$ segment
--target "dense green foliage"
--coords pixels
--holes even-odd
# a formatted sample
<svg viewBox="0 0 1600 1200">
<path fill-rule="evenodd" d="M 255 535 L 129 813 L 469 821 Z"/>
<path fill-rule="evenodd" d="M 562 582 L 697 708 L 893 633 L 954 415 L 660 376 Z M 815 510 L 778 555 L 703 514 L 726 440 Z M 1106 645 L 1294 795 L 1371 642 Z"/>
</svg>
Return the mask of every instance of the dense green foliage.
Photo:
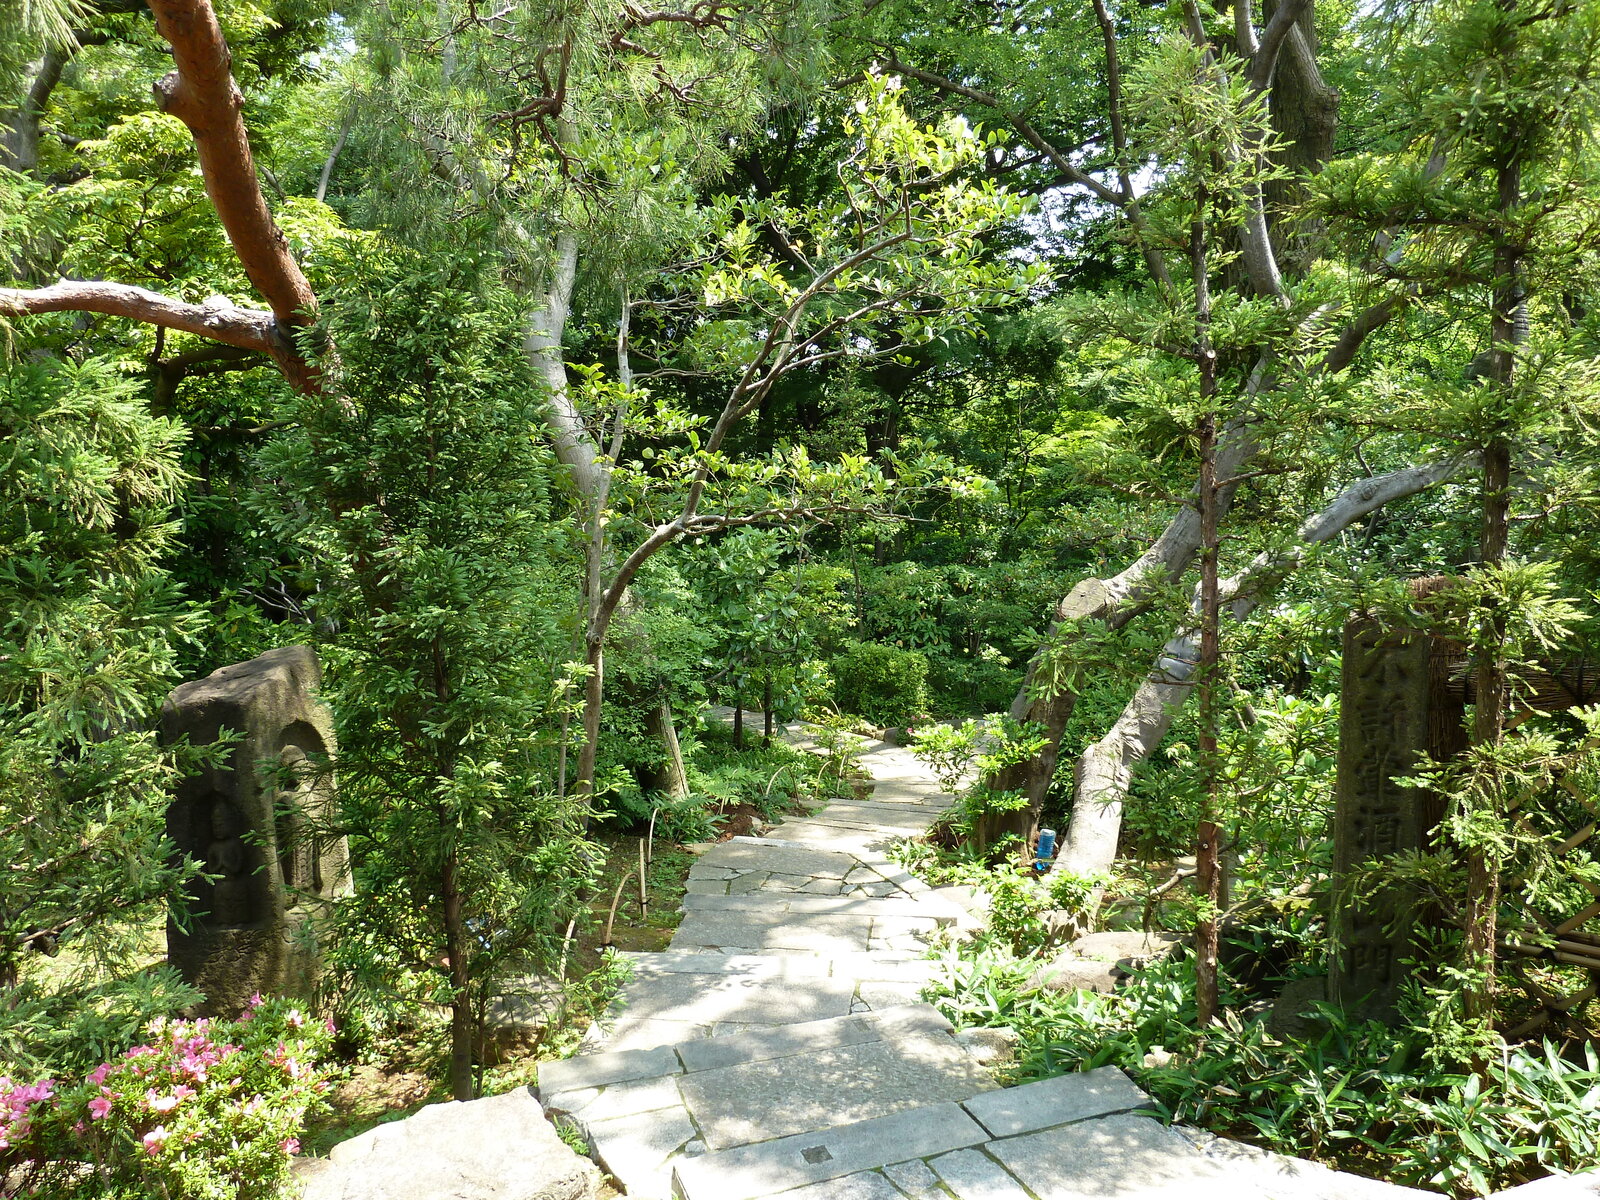
<svg viewBox="0 0 1600 1200">
<path fill-rule="evenodd" d="M 887 725 L 910 725 L 925 716 L 929 701 L 927 685 L 928 661 L 920 652 L 877 643 L 850 642 L 831 660 L 835 702 L 842 711 L 860 714 L 877 723 Z"/>
<path fill-rule="evenodd" d="M 852 726 L 907 726 L 959 802 L 917 865 L 991 897 L 991 933 L 952 956 L 941 1000 L 960 1021 L 1018 1026 L 1028 1074 L 1116 1063 L 1136 1072 L 1173 1116 L 1464 1193 L 1576 1164 L 1595 1151 L 1597 1002 L 1554 1016 L 1570 1043 L 1530 1041 L 1539 988 L 1576 991 L 1576 967 L 1544 957 L 1496 992 L 1496 940 L 1551 948 L 1538 911 L 1581 911 L 1600 878 L 1592 850 L 1551 853 L 1595 799 L 1598 710 L 1525 712 L 1542 669 L 1595 651 L 1600 387 L 1600 0 L 1434 0 L 1422 6 L 967 3 L 951 0 L 586 6 L 284 0 L 220 5 L 257 178 L 208 179 L 181 107 L 151 97 L 175 56 L 138 3 L 0 3 L 0 856 L 0 1057 L 15 1106 L 125 1050 L 149 1021 L 200 999 L 151 962 L 163 911 L 200 867 L 173 854 L 161 817 L 173 784 L 214 748 L 158 745 L 153 716 L 172 685 L 290 641 L 318 649 L 338 727 L 338 808 L 318 834 L 350 838 L 354 892 L 334 909 L 326 1003 L 350 1018 L 349 1044 L 450 1019 L 449 1086 L 462 1099 L 479 1083 L 478 1024 L 492 996 L 565 974 L 611 879 L 598 838 L 697 840 L 839 784 Z M 1436 842 L 1331 879 L 1342 624 L 1359 610 L 1459 643 L 1477 703 L 1461 755 L 1413 770 L 1447 810 Z M 1276 1037 L 1259 1017 L 1280 989 L 1326 971 L 1340 908 L 1358 897 L 1424 905 L 1437 919 L 1407 1012 L 1393 1028 L 1325 1012 L 1311 1037 Z M 1155 968 L 1115 997 L 1058 997 L 1024 985 L 1070 933 L 1098 922 L 1212 929 L 1225 910 L 1220 1023 L 1180 963 Z M 827 762 L 701 726 L 708 705 L 816 720 Z M 220 196 L 227 183 L 266 201 L 287 257 L 268 263 Z M 1031 865 L 1040 825 L 1081 857 L 1041 880 Z M 289 271 L 301 271 L 317 311 L 266 313 Z M 87 286 L 146 288 L 137 307 L 84 299 Z M 1453 578 L 1420 601 L 1407 580 Z"/>
</svg>

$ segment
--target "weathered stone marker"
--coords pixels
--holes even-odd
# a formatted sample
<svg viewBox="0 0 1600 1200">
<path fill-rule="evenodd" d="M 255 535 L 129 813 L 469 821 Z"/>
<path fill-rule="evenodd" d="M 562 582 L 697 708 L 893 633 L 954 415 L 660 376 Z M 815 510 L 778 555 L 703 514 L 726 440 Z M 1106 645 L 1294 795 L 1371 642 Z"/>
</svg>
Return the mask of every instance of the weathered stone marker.
<svg viewBox="0 0 1600 1200">
<path fill-rule="evenodd" d="M 1334 842 L 1335 876 L 1342 881 L 1360 862 L 1426 846 L 1436 818 L 1430 798 L 1420 790 L 1395 783 L 1393 778 L 1410 774 L 1429 745 L 1431 637 L 1423 633 L 1391 629 L 1368 617 L 1354 617 L 1347 623 L 1344 636 L 1340 734 L 1337 770 Z M 1334 914 L 1341 950 L 1331 966 L 1330 997 L 1337 1003 L 1381 1019 L 1393 1018 L 1404 977 L 1403 960 L 1408 957 L 1413 913 L 1382 897 L 1351 901 Z"/>
<path fill-rule="evenodd" d="M 312 938 L 312 920 L 332 899 L 348 890 L 348 850 L 344 838 L 317 838 L 308 829 L 330 814 L 333 795 L 332 779 L 317 774 L 311 760 L 334 749 L 330 712 L 313 697 L 322 675 L 315 653 L 304 646 L 271 650 L 250 661 L 221 668 L 204 679 L 181 685 L 170 694 L 161 712 L 161 735 L 169 742 L 187 735 L 193 744 L 213 743 L 225 729 L 242 735 L 226 761 L 182 782 L 168 811 L 167 830 L 179 850 L 195 856 L 215 880 L 198 882 L 185 920 L 168 920 L 169 961 L 206 997 L 204 1009 L 216 1015 L 236 1016 L 254 992 L 308 995 L 316 980 L 320 959 Z"/>
</svg>

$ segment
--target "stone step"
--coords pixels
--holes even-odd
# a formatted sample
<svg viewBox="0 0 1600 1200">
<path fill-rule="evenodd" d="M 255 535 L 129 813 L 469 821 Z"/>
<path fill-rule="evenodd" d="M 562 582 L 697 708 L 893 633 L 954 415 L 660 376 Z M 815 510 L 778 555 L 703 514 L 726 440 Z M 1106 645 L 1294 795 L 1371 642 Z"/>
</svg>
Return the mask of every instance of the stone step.
<svg viewBox="0 0 1600 1200">
<path fill-rule="evenodd" d="M 675 932 L 670 945 L 673 950 L 706 949 L 740 952 L 797 951 L 827 955 L 880 951 L 916 951 L 924 947 L 941 922 L 933 916 L 897 917 L 857 915 L 846 911 L 791 915 L 785 912 L 690 910 Z"/>
<path fill-rule="evenodd" d="M 846 1124 L 800 1136 L 780 1137 L 679 1162 L 675 1170 L 675 1195 L 681 1200 L 756 1200 L 836 1181 L 831 1190 L 841 1195 L 902 1197 L 895 1180 L 920 1180 L 930 1192 L 951 1173 L 938 1170 L 948 1155 L 1042 1130 L 1129 1113 L 1148 1105 L 1148 1097 L 1115 1068 L 1103 1068 L 1094 1072 L 1063 1077 Z M 974 1187 L 1006 1181 L 1007 1174 L 993 1155 L 958 1159 L 954 1192 L 966 1181 Z M 1200 1151 L 1173 1135 L 1172 1152 L 1196 1164 L 1203 1162 Z M 1026 1194 L 1013 1175 L 1004 1190 L 993 1191 L 994 1200 L 1025 1200 Z M 1145 1116 L 1136 1119 L 1162 1135 L 1168 1132 Z"/>
<path fill-rule="evenodd" d="M 865 918 L 931 920 L 940 925 L 954 925 L 966 912 L 952 902 L 933 895 L 881 898 L 756 892 L 740 894 L 686 894 L 680 907 L 683 912 L 724 912 L 760 915 L 783 915 L 799 921 L 818 914 L 847 915 Z"/>
<path fill-rule="evenodd" d="M 909 895 L 926 891 L 925 885 L 898 866 L 859 845 L 840 850 L 797 839 L 734 839 L 706 851 L 691 867 L 686 886 L 690 894 L 741 894 L 757 892 L 871 898 Z"/>
<path fill-rule="evenodd" d="M 585 1053 L 642 1049 L 919 1003 L 923 987 L 933 978 L 938 964 L 900 952 L 829 956 L 800 954 L 744 955 L 682 950 L 629 956 L 634 972 L 609 1012 L 593 1024 L 585 1037 Z"/>
<path fill-rule="evenodd" d="M 673 1174 L 676 1200 L 962 1200 L 1312 1200 L 1397 1200 L 1428 1195 L 1216 1138 L 1197 1143 L 1192 1132 L 1164 1126 L 1147 1112 L 1148 1097 L 1116 1068 L 1101 1068 L 813 1132 L 771 1139 L 679 1161 Z"/>
<path fill-rule="evenodd" d="M 951 1026 L 932 1007 L 920 1004 L 644 1049 L 590 1055 L 542 1065 L 537 1092 L 548 1113 L 573 1121 L 587 1138 L 598 1161 L 625 1186 L 629 1197 L 666 1200 L 674 1167 L 697 1157 L 804 1135 L 839 1124 L 871 1120 L 937 1103 L 968 1100 L 994 1088 L 994 1082 L 954 1038 Z"/>
</svg>

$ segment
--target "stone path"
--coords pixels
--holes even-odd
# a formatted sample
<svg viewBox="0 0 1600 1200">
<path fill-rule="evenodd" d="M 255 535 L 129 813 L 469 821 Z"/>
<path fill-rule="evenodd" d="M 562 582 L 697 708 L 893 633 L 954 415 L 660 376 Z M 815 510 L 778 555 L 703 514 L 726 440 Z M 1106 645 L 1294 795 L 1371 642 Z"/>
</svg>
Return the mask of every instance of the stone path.
<svg viewBox="0 0 1600 1200">
<path fill-rule="evenodd" d="M 763 837 L 735 838 L 710 848 L 691 869 L 683 919 L 667 952 L 633 955 L 634 977 L 579 1057 L 541 1066 L 537 1093 L 546 1110 L 578 1124 L 600 1162 L 632 1196 L 650 1200 L 996 1200 L 1359 1200 L 1424 1195 L 1162 1124 L 1148 1115 L 1149 1098 L 1114 1067 L 1000 1090 L 939 1013 L 918 998 L 933 966 L 922 957 L 929 936 L 965 915 L 886 858 L 894 842 L 922 833 L 953 802 L 908 750 L 867 742 L 861 762 L 876 781 L 869 800 L 837 799 L 811 814 L 786 820 Z"/>
</svg>

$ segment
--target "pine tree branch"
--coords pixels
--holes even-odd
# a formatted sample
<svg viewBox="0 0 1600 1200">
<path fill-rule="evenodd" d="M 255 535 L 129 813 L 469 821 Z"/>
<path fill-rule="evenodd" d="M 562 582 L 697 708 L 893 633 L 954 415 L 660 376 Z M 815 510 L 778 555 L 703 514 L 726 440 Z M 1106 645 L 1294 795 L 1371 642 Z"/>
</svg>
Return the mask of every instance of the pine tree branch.
<svg viewBox="0 0 1600 1200">
<path fill-rule="evenodd" d="M 191 333 L 239 348 L 267 353 L 275 358 L 293 351 L 273 312 L 239 307 L 218 298 L 196 305 L 131 285 L 97 281 L 62 280 L 39 289 L 0 289 L 0 316 L 15 316 L 64 311 L 97 312 Z"/>
</svg>

